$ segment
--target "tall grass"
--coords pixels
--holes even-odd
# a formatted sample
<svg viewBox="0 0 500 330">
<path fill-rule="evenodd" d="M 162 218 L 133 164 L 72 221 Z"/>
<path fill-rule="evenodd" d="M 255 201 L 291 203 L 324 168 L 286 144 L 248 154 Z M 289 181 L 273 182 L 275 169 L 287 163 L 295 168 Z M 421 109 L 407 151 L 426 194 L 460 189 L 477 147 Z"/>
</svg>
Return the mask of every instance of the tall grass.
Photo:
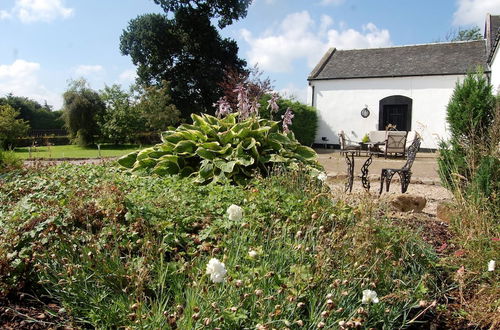
<svg viewBox="0 0 500 330">
<path fill-rule="evenodd" d="M 454 200 L 451 210 L 451 220 L 450 227 L 454 234 L 455 243 L 460 249 L 453 255 L 447 261 L 453 271 L 451 279 L 457 287 L 454 297 L 458 306 L 454 311 L 455 315 L 475 325 L 494 328 L 500 327 L 500 314 L 498 309 L 500 305 L 500 277 L 498 269 L 488 272 L 488 262 L 492 260 L 500 262 L 500 114 L 500 105 L 496 106 L 492 124 L 488 132 L 483 132 L 483 138 L 472 144 L 460 146 L 464 154 L 459 160 L 448 162 L 441 168 L 443 177 L 448 176 L 447 184 L 454 194 Z M 475 135 L 473 131 L 468 135 Z"/>
</svg>

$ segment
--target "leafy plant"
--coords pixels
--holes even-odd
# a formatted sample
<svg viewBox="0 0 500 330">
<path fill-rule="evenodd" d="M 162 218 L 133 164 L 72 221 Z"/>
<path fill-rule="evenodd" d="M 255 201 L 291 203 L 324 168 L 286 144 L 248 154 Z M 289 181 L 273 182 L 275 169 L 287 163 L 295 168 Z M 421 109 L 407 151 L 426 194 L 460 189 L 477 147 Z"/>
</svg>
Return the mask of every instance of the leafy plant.
<svg viewBox="0 0 500 330">
<path fill-rule="evenodd" d="M 14 152 L 15 151 L 3 151 L 0 147 L 0 174 L 7 171 L 15 169 L 18 169 L 22 167 L 22 160 L 18 158 Z"/>
<path fill-rule="evenodd" d="M 242 122 L 237 122 L 237 113 L 233 113 L 222 119 L 205 114 L 200 116 L 192 113 L 193 124 L 183 124 L 176 129 L 172 129 L 162 133 L 162 143 L 150 148 L 129 154 L 119 159 L 118 163 L 128 169 L 161 175 L 179 175 L 183 177 L 194 177 L 197 182 L 202 183 L 227 181 L 243 184 L 256 175 L 267 176 L 272 165 L 278 163 L 294 168 L 303 166 L 316 173 L 321 167 L 316 160 L 316 154 L 313 149 L 301 145 L 295 138 L 293 133 L 284 134 L 279 131 L 279 123 L 274 121 L 252 117 Z"/>
<path fill-rule="evenodd" d="M 9 105 L 0 105 L 0 148 L 5 148 L 5 149 L 13 147 L 16 139 L 25 135 L 29 129 L 29 125 L 25 120 L 21 119 L 17 119 L 20 113 Z"/>
</svg>

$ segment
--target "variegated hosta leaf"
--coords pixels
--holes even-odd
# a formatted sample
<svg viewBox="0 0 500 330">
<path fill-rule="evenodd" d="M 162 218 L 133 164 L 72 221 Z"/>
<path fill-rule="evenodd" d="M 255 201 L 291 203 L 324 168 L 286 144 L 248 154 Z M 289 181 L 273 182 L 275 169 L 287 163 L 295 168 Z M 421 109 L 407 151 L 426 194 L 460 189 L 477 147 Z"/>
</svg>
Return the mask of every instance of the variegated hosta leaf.
<svg viewBox="0 0 500 330">
<path fill-rule="evenodd" d="M 201 115 L 192 114 L 193 124 L 182 124 L 177 129 L 172 128 L 162 133 L 162 143 L 155 146 L 122 157 L 117 161 L 122 167 L 143 173 L 153 173 L 157 175 L 179 175 L 183 177 L 193 177 L 195 181 L 200 183 L 217 182 L 221 183 L 230 182 L 241 184 L 246 184 L 255 174 L 267 175 L 271 166 L 276 162 L 292 168 L 300 165 L 316 172 L 322 168 L 316 161 L 316 153 L 311 148 L 300 145 L 291 132 L 286 134 L 279 132 L 279 123 L 274 121 L 253 118 L 237 123 L 237 114 L 231 114 L 221 120 L 205 114 Z"/>
</svg>

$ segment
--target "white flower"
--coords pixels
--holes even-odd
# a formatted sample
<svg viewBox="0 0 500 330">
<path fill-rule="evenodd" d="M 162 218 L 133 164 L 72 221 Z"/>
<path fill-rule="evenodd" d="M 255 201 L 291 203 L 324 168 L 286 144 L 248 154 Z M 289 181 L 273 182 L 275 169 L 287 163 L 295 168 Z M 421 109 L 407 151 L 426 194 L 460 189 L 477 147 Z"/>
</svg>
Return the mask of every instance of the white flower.
<svg viewBox="0 0 500 330">
<path fill-rule="evenodd" d="M 236 205 L 232 204 L 233 205 L 229 206 L 226 212 L 227 212 L 230 221 L 231 220 L 235 220 L 237 221 L 242 219 L 243 215 L 243 209 L 240 207 Z"/>
<path fill-rule="evenodd" d="M 372 302 L 373 303 L 377 303 L 379 302 L 379 298 L 377 297 L 377 293 L 374 291 L 368 289 L 363 291 L 362 303 L 365 304 Z"/>
<path fill-rule="evenodd" d="M 496 264 L 495 260 L 490 260 L 488 263 L 488 271 L 492 272 L 493 271 L 494 271 Z"/>
<path fill-rule="evenodd" d="M 258 252 L 254 250 L 250 250 L 248 253 L 250 257 L 251 258 L 255 258 L 258 254 Z"/>
<path fill-rule="evenodd" d="M 325 182 L 327 178 L 327 174 L 323 172 L 319 173 L 317 177 L 318 179 L 319 180 L 323 182 Z"/>
<path fill-rule="evenodd" d="M 225 267 L 225 264 L 221 262 L 217 259 L 216 258 L 212 258 L 208 263 L 206 269 L 206 274 L 210 274 L 210 279 L 215 283 L 219 283 L 223 282 L 227 271 Z"/>
</svg>

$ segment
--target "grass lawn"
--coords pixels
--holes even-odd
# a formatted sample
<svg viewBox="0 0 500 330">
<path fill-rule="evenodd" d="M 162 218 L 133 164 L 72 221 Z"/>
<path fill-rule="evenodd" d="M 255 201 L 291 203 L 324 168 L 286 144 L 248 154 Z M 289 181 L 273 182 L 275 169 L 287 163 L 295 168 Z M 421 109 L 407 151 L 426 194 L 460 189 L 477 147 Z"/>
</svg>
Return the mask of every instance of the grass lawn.
<svg viewBox="0 0 500 330">
<path fill-rule="evenodd" d="M 82 147 L 75 145 L 63 145 L 59 146 L 53 146 L 49 147 L 45 146 L 36 148 L 31 148 L 31 158 L 88 158 L 111 157 L 115 157 L 120 156 L 147 146 L 133 145 L 101 145 L 99 154 L 97 146 Z M 17 148 L 13 151 L 22 159 L 30 159 L 30 148 L 25 147 L 23 148 Z"/>
</svg>

